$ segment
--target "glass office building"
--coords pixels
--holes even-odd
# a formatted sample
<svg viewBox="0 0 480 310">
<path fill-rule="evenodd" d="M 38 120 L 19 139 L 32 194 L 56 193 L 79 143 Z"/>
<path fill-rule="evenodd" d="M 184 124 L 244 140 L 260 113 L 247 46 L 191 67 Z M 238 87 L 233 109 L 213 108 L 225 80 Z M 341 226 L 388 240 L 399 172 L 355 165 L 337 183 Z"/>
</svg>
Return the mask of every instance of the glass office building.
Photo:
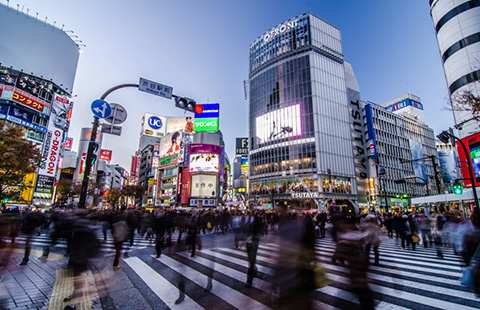
<svg viewBox="0 0 480 310">
<path fill-rule="evenodd" d="M 292 18 L 270 29 L 258 37 L 249 47 L 249 131 L 250 147 L 249 154 L 250 166 L 249 177 L 250 201 L 256 205 L 285 204 L 293 207 L 322 208 L 330 206 L 354 207 L 357 203 L 356 182 L 352 143 L 351 122 L 347 93 L 345 69 L 340 30 L 310 13 L 306 13 Z"/>
</svg>

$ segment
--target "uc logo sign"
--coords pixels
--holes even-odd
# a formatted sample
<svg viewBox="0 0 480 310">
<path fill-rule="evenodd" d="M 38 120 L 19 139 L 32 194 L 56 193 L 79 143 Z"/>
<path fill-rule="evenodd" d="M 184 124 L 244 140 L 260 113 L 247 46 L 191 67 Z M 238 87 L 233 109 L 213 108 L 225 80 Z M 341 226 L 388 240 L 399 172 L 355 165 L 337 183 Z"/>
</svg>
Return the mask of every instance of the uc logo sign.
<svg viewBox="0 0 480 310">
<path fill-rule="evenodd" d="M 157 130 L 161 129 L 163 125 L 163 124 L 162 120 L 158 117 L 156 116 L 152 116 L 148 118 L 148 124 L 152 129 Z"/>
</svg>

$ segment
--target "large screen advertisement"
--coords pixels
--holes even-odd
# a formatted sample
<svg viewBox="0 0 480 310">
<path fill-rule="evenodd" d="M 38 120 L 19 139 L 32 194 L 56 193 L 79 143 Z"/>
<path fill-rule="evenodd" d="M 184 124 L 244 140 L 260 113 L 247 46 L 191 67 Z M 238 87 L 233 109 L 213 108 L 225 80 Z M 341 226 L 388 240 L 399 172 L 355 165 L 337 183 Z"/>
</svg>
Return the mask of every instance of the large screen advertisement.
<svg viewBox="0 0 480 310">
<path fill-rule="evenodd" d="M 291 106 L 273 111 L 262 115 L 256 118 L 256 133 L 257 143 L 260 144 L 277 140 L 301 135 L 301 123 L 300 104 L 296 104 Z"/>
<path fill-rule="evenodd" d="M 194 126 L 193 119 L 190 115 L 185 117 L 168 117 L 167 122 L 167 133 L 171 133 L 182 130 L 184 133 L 188 133 L 190 134 L 194 132 Z"/>
<path fill-rule="evenodd" d="M 204 108 L 203 112 L 200 114 L 195 113 L 194 124 L 194 132 L 209 131 L 219 131 L 219 103 L 210 103 L 208 104 L 202 104 Z"/>
<path fill-rule="evenodd" d="M 32 72 L 37 76 L 42 76 L 46 80 L 52 80 L 55 84 L 60 85 L 69 93 L 72 93 L 73 85 L 79 57 L 79 46 L 64 31 L 33 16 L 33 14 L 28 15 L 17 10 L 16 8 L 0 5 L 0 29 L 7 30 L 0 32 L 0 41 L 2 45 L 0 49 L 0 57 L 2 65 L 27 72 Z"/>
<path fill-rule="evenodd" d="M 475 177 L 476 184 L 480 182 L 480 141 L 470 144 L 469 143 L 470 154 Z"/>
<path fill-rule="evenodd" d="M 203 172 L 208 173 L 219 173 L 220 169 L 220 155 L 221 151 L 219 146 L 212 145 L 206 144 L 196 144 L 190 146 L 189 169 L 189 173 L 199 173 Z"/>
<path fill-rule="evenodd" d="M 204 174 L 200 175 L 191 175 L 191 186 L 190 184 L 191 191 L 191 197 L 197 197 L 208 198 L 216 196 L 217 184 L 217 175 L 207 175 Z"/>
<path fill-rule="evenodd" d="M 427 183 L 428 185 L 428 178 L 427 176 L 425 163 L 422 159 L 417 161 L 412 161 L 415 176 L 417 177 L 415 182 L 422 183 Z M 423 152 L 423 148 L 421 143 L 417 141 L 413 140 L 409 140 L 412 157 L 413 160 L 418 159 L 424 158 Z"/>
</svg>

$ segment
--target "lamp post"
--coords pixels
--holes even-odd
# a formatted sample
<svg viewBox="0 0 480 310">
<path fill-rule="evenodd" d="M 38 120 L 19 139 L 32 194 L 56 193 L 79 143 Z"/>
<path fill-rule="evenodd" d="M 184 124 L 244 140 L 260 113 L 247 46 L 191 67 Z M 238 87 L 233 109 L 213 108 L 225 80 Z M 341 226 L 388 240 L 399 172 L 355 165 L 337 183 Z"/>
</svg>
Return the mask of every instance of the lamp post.
<svg viewBox="0 0 480 310">
<path fill-rule="evenodd" d="M 467 160 L 467 164 L 469 171 L 469 179 L 472 185 L 473 196 L 474 198 L 474 206 L 477 211 L 479 209 L 478 198 L 476 190 L 473 167 L 472 168 L 471 158 L 469 153 L 467 150 L 465 145 L 462 140 L 457 137 L 453 135 L 452 131 L 450 128 L 450 132 L 446 131 L 443 131 L 436 137 L 444 143 L 446 143 L 451 142 L 453 146 L 455 141 L 455 140 L 459 141 L 466 156 Z"/>
</svg>

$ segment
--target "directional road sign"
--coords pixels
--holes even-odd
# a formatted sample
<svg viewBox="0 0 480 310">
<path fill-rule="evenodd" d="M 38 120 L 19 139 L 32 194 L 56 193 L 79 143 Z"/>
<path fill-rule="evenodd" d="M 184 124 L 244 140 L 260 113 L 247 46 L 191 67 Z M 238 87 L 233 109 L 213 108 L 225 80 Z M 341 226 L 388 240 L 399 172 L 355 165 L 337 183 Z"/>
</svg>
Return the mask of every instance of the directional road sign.
<svg viewBox="0 0 480 310">
<path fill-rule="evenodd" d="M 163 97 L 167 99 L 171 99 L 172 97 L 173 92 L 173 88 L 159 83 L 142 78 L 140 78 L 139 85 L 139 90 L 142 91 L 155 95 Z"/>
<path fill-rule="evenodd" d="M 94 115 L 100 118 L 106 118 L 110 116 L 112 112 L 112 110 L 110 106 L 105 100 L 98 99 L 94 101 L 93 100 L 91 107 L 91 109 Z"/>
</svg>

